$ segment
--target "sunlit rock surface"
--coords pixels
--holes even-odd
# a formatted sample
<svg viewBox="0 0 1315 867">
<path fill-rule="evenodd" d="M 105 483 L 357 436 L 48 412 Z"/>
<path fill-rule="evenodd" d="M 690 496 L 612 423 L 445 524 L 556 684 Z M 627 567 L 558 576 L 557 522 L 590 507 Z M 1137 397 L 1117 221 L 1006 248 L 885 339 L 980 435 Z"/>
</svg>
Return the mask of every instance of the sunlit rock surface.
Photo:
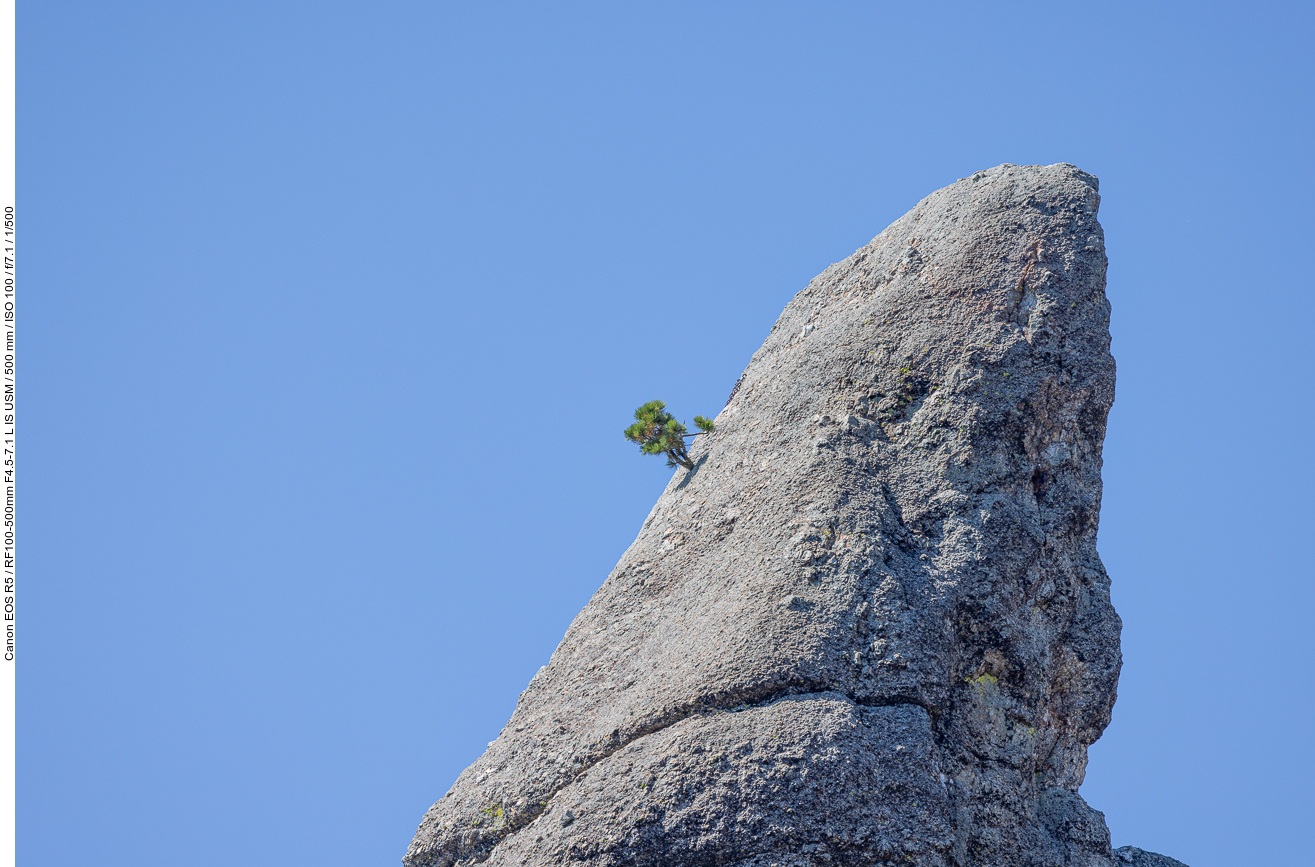
<svg viewBox="0 0 1315 867">
<path fill-rule="evenodd" d="M 456 864 L 531 865 L 1005 865 L 1088 867 L 1177 863 L 1135 850 L 1112 852 L 1104 819 L 1078 796 L 1089 746 L 1109 722 L 1120 667 L 1119 626 L 1096 545 L 1101 492 L 1101 448 L 1115 387 L 1096 179 L 1071 165 L 990 168 L 935 192 L 852 256 L 824 271 L 793 299 L 747 367 L 710 436 L 699 437 L 690 451 L 696 470 L 677 470 L 636 539 L 528 687 L 503 732 L 427 813 L 404 860 L 408 867 L 449 867 Z"/>
</svg>

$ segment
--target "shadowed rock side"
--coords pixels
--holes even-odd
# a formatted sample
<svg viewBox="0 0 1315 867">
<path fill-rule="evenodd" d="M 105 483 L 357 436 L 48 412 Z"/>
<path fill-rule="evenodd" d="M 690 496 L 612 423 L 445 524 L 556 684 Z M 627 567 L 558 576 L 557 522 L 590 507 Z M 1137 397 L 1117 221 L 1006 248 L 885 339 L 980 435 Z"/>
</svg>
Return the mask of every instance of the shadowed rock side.
<svg viewBox="0 0 1315 867">
<path fill-rule="evenodd" d="M 678 470 L 633 543 L 526 689 L 504 731 L 425 816 L 403 862 L 418 867 L 485 862 L 495 865 L 757 865 L 856 864 L 1108 866 L 1114 863 L 1104 819 L 1078 797 L 1089 746 L 1109 722 L 1120 664 L 1119 623 L 1096 547 L 1102 441 L 1115 387 L 1096 179 L 1070 165 L 991 168 L 934 193 L 851 257 L 823 272 L 790 302 L 717 419 L 717 432 L 690 447 L 696 470 Z"/>
</svg>

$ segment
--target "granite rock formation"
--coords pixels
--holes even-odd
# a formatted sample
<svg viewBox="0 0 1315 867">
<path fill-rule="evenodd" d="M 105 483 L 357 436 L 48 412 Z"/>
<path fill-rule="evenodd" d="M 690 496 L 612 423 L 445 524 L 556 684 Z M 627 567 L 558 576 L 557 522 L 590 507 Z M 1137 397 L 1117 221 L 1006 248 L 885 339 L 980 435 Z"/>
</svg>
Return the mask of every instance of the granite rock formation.
<svg viewBox="0 0 1315 867">
<path fill-rule="evenodd" d="M 1078 796 L 1089 746 L 1109 723 L 1121 660 L 1119 623 L 1096 546 L 1102 443 L 1115 389 L 1097 180 L 1071 165 L 990 168 L 932 194 L 855 254 L 821 273 L 789 303 L 716 419 L 717 431 L 692 445 L 693 471 L 677 470 L 635 540 L 527 688 L 503 732 L 426 814 L 403 862 L 409 867 L 489 865 L 842 865 L 1109 867 L 1149 854 L 1112 853 L 1104 819 Z"/>
<path fill-rule="evenodd" d="M 1145 851 L 1136 847 L 1127 846 L 1114 850 L 1115 859 L 1114 863 L 1120 867 L 1187 867 L 1183 863 L 1169 857 Z"/>
</svg>

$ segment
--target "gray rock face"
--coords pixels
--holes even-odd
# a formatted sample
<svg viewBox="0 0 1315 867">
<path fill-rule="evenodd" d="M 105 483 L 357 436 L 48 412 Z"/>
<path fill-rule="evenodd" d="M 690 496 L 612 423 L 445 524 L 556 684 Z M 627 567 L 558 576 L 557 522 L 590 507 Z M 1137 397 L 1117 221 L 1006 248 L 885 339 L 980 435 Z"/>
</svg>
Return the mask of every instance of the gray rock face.
<svg viewBox="0 0 1315 867">
<path fill-rule="evenodd" d="M 527 688 L 502 734 L 426 814 L 403 862 L 409 867 L 437 867 L 482 862 L 497 865 L 763 865 L 861 864 L 1110 867 L 1114 859 L 1103 817 L 1079 798 L 1088 748 L 1109 722 L 1120 664 L 1119 623 L 1096 547 L 1102 442 L 1115 387 L 1096 179 L 1069 164 L 988 169 L 934 193 L 851 257 L 825 270 L 791 301 L 745 371 L 711 434 L 690 448 L 694 471 L 678 470 L 636 539 Z"/>
<path fill-rule="evenodd" d="M 1114 863 L 1120 867 L 1187 867 L 1183 863 L 1171 858 L 1153 853 L 1134 847 L 1129 846 L 1114 850 L 1115 859 Z"/>
</svg>

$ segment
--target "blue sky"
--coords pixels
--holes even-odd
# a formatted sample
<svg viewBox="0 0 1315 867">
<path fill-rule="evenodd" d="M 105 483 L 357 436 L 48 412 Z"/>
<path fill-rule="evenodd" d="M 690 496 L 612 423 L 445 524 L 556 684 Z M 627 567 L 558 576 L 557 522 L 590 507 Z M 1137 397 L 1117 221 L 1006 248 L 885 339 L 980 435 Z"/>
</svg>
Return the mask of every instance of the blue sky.
<svg viewBox="0 0 1315 867">
<path fill-rule="evenodd" d="M 998 163 L 1073 163 L 1101 177 L 1119 390 L 1106 441 L 1101 546 L 1123 623 L 1124 670 L 1113 724 L 1093 750 L 1083 795 L 1107 816 L 1115 842 L 1166 852 L 1195 867 L 1303 862 L 1311 803 L 1312 452 L 1312 11 L 1303 4 L 464 3 L 45 3 L 18 6 L 21 521 L 18 858 L 27 867 L 91 858 L 99 865 L 396 865 L 423 812 L 498 732 L 528 681 L 635 534 L 671 472 L 620 437 L 636 404 L 660 396 L 683 417 L 715 413 L 789 297 L 937 188 Z"/>
</svg>

